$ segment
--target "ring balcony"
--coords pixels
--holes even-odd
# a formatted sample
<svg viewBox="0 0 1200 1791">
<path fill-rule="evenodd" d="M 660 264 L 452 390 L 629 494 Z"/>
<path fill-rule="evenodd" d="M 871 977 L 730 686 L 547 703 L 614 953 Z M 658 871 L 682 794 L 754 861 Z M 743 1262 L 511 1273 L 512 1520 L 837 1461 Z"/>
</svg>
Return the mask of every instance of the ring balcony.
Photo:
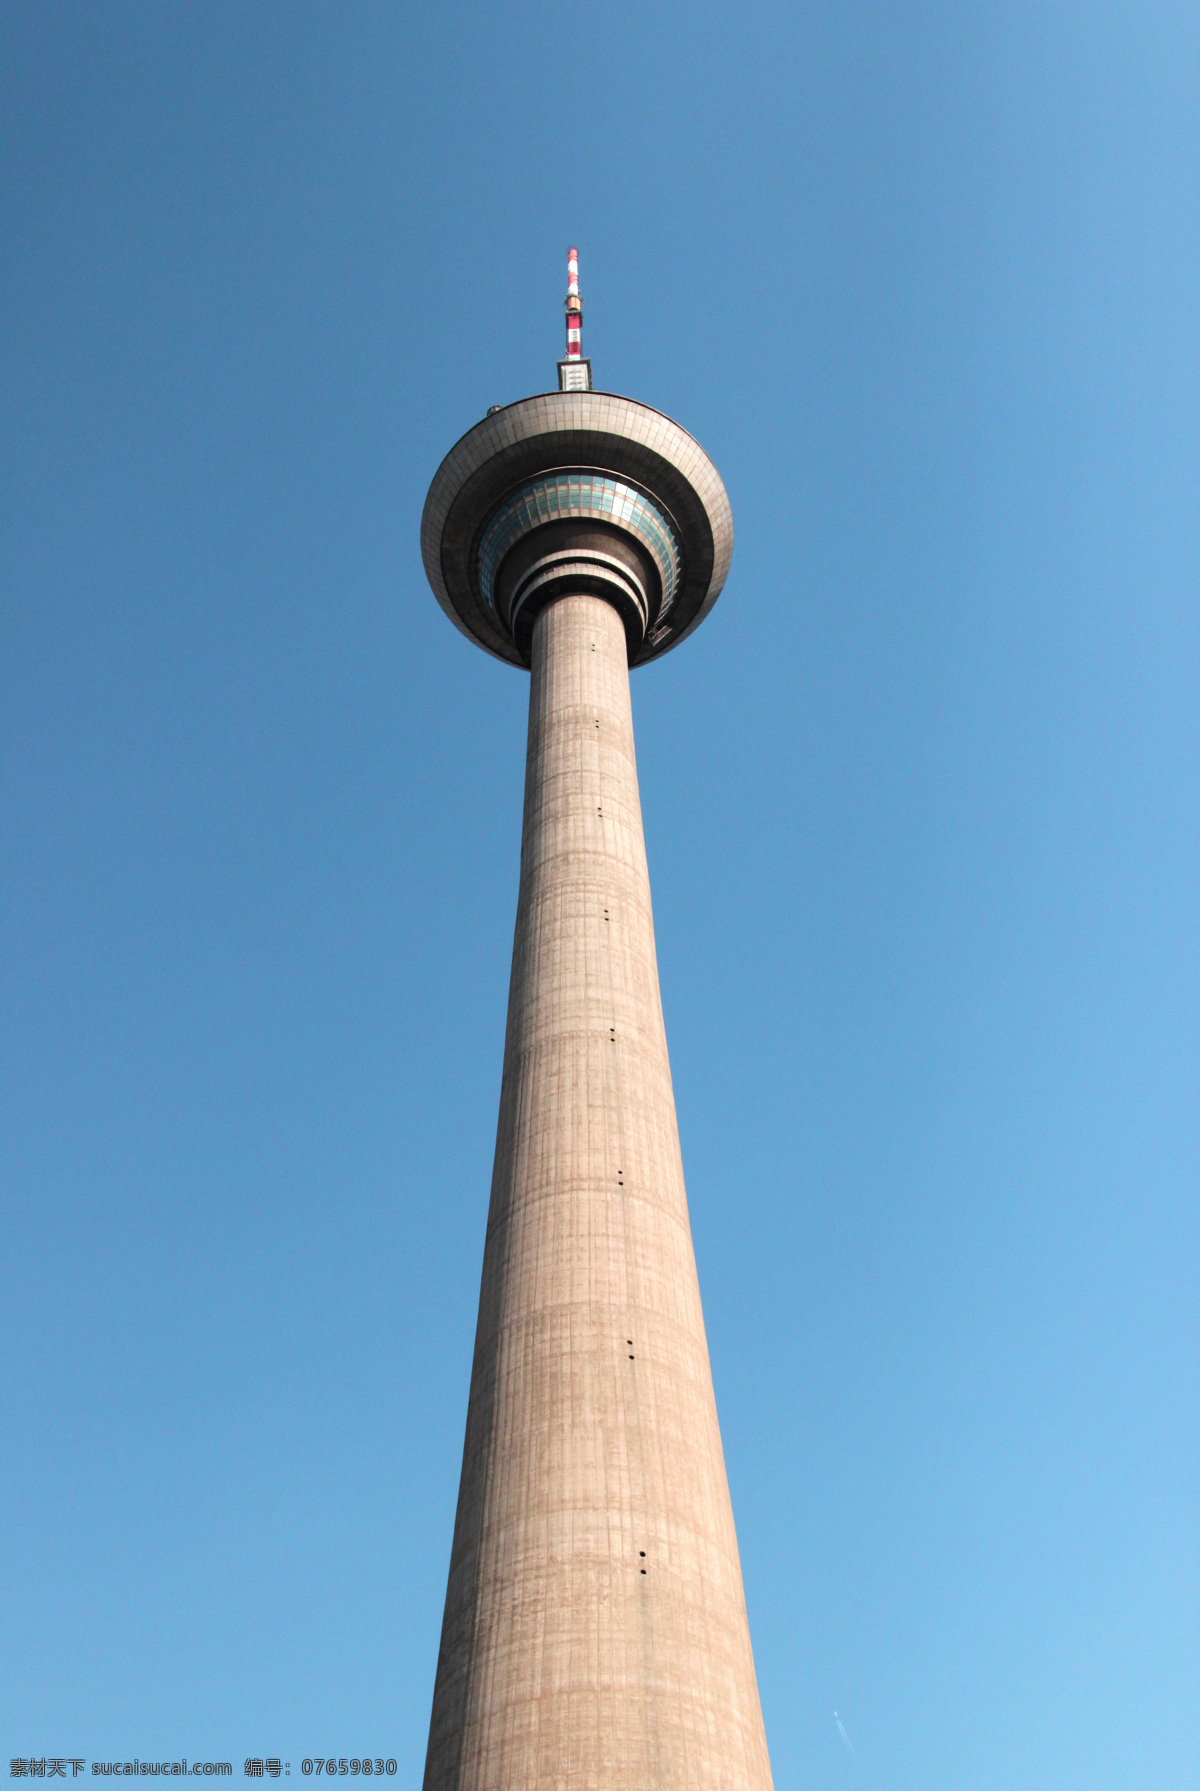
<svg viewBox="0 0 1200 1791">
<path fill-rule="evenodd" d="M 615 395 L 584 390 L 545 394 L 494 410 L 455 445 L 433 479 L 423 513 L 421 537 L 424 566 L 439 603 L 463 633 L 506 662 L 528 667 L 533 621 L 543 606 L 568 590 L 594 592 L 614 604 L 624 620 L 631 667 L 662 655 L 698 626 L 721 592 L 733 549 L 732 517 L 724 486 L 710 459 L 686 431 L 648 406 Z"/>
</svg>

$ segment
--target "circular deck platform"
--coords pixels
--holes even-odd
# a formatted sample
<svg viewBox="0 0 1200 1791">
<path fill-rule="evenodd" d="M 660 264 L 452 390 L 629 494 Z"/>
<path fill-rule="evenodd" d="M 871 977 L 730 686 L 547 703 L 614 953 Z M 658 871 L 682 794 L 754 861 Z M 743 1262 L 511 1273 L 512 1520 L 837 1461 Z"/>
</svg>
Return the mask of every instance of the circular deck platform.
<svg viewBox="0 0 1200 1791">
<path fill-rule="evenodd" d="M 661 656 L 699 625 L 720 594 L 731 560 L 734 533 L 728 498 L 715 466 L 693 438 L 663 414 L 628 398 L 592 391 L 542 394 L 496 410 L 463 436 L 446 457 L 432 481 L 422 517 L 421 545 L 426 574 L 442 608 L 461 631 L 492 654 L 514 665 L 527 666 L 533 616 L 565 588 L 593 590 L 611 600 L 624 617 L 631 666 Z"/>
</svg>

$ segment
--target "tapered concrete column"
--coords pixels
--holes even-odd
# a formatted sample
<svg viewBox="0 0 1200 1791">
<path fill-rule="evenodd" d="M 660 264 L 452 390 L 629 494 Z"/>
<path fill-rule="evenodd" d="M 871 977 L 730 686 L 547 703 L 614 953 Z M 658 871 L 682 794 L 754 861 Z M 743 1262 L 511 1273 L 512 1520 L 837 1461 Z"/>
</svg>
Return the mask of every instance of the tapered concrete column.
<svg viewBox="0 0 1200 1791">
<path fill-rule="evenodd" d="M 425 1778 L 425 1791 L 766 1791 L 771 1785 L 694 1261 L 660 997 L 632 729 L 625 627 L 615 610 L 595 595 L 567 595 L 552 603 L 535 621 L 521 872 L 497 1142 L 463 1465 Z"/>
</svg>

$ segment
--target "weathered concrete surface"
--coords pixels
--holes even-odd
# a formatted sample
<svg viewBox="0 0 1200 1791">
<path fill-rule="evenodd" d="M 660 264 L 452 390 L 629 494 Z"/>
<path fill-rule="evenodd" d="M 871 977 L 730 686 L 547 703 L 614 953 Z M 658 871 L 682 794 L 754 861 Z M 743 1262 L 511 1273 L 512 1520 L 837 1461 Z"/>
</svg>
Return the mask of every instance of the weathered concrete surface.
<svg viewBox="0 0 1200 1791">
<path fill-rule="evenodd" d="M 659 988 L 633 739 L 625 633 L 617 612 L 597 596 L 566 596 L 545 609 L 535 625 L 521 875 L 497 1143 L 464 1457 L 424 1786 L 426 1791 L 766 1791 L 771 1785 L 693 1255 Z"/>
</svg>

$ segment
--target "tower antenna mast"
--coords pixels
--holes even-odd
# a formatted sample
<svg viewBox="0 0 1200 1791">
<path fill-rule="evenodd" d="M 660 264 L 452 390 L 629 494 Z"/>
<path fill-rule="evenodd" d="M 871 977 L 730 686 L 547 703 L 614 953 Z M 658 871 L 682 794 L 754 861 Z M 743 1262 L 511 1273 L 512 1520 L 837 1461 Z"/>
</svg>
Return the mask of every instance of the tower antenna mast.
<svg viewBox="0 0 1200 1791">
<path fill-rule="evenodd" d="M 581 356 L 581 333 L 583 312 L 579 284 L 577 247 L 571 246 L 568 250 L 568 285 L 565 303 L 566 331 L 566 358 L 558 362 L 559 378 L 559 389 L 563 391 L 592 390 L 591 361 Z"/>
<path fill-rule="evenodd" d="M 573 246 L 568 249 L 568 286 L 565 304 L 567 351 L 567 359 L 581 359 L 582 302 L 580 294 L 578 268 L 578 250 Z"/>
</svg>

